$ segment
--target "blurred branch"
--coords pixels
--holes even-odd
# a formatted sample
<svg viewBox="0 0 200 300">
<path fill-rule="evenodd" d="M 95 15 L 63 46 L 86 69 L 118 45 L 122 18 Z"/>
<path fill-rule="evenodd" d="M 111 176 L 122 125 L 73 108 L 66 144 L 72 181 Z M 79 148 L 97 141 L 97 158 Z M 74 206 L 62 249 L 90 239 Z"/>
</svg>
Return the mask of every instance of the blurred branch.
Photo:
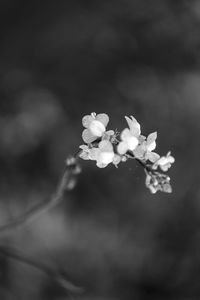
<svg viewBox="0 0 200 300">
<path fill-rule="evenodd" d="M 0 235 L 4 235 L 9 233 L 20 226 L 32 221 L 36 218 L 43 214 L 60 203 L 62 201 L 65 190 L 69 190 L 73 189 L 76 184 L 77 176 L 80 172 L 81 170 L 79 165 L 78 164 L 78 154 L 77 152 L 76 156 L 72 156 L 66 159 L 66 164 L 65 168 L 64 173 L 57 188 L 57 190 L 54 196 L 47 201 L 40 203 L 32 208 L 21 216 L 17 217 L 12 221 L 0 227 Z"/>
<path fill-rule="evenodd" d="M 84 290 L 82 288 L 75 286 L 72 282 L 68 280 L 66 275 L 64 273 L 58 272 L 55 270 L 49 267 L 43 263 L 36 261 L 26 255 L 17 249 L 13 247 L 10 247 L 6 245 L 0 245 L 0 255 L 2 255 L 19 262 L 30 266 L 44 273 L 48 276 L 52 278 L 62 287 L 68 292 L 71 293 L 80 293 Z"/>
</svg>

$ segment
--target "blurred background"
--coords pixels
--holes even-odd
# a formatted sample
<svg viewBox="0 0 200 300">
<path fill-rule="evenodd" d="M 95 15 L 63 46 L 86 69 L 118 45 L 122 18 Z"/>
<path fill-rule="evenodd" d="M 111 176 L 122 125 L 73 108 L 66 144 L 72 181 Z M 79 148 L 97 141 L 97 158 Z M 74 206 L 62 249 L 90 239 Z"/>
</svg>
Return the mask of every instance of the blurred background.
<svg viewBox="0 0 200 300">
<path fill-rule="evenodd" d="M 31 223 L 0 238 L 0 242 L 16 247 L 34 259 L 61 272 L 66 272 L 73 283 L 84 287 L 84 292 L 75 299 L 92 300 L 200 299 L 200 189 L 199 185 L 200 139 L 200 0 L 167 0 L 151 1 L 139 0 L 47 1 L 1 0 L 0 5 L 0 195 L 0 225 L 5 224 L 51 196 L 63 171 L 65 158 L 76 151 L 81 142 L 82 125 L 81 120 L 84 115 L 93 112 L 106 112 L 110 117 L 109 128 L 121 130 L 125 127 L 124 115 L 134 115 L 141 124 L 143 134 L 158 131 L 157 153 L 164 155 L 171 150 L 177 161 L 169 172 L 174 193 L 151 195 L 144 185 L 145 176 L 141 167 L 132 162 L 121 164 L 117 170 L 113 165 L 99 170 L 93 162 L 82 161 L 83 169 L 75 189 L 65 194 L 64 201 L 58 206 Z M 0 254 L 0 300 L 57 300 L 72 299 L 53 280 L 38 270 Z"/>
</svg>

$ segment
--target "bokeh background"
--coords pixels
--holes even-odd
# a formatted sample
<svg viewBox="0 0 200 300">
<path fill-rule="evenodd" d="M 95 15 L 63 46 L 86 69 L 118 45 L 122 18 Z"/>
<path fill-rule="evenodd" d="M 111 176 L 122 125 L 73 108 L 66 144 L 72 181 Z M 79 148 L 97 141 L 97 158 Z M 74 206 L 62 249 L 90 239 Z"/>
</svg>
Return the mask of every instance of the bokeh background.
<svg viewBox="0 0 200 300">
<path fill-rule="evenodd" d="M 1 0 L 0 5 L 0 195 L 0 226 L 51 196 L 63 171 L 65 158 L 76 151 L 81 143 L 82 117 L 91 112 L 106 112 L 110 117 L 109 128 L 121 130 L 125 127 L 125 115 L 134 115 L 141 124 L 144 135 L 154 131 L 158 132 L 158 153 L 165 154 L 170 150 L 177 160 L 169 173 L 173 187 L 173 193 L 151 195 L 145 187 L 143 170 L 133 162 L 124 163 L 117 169 L 113 166 L 98 170 L 94 162 L 83 162 L 83 170 L 75 189 L 65 194 L 64 201 L 58 206 L 28 225 L 0 238 L 0 242 L 15 246 L 34 259 L 67 274 L 74 283 L 83 287 L 85 292 L 76 299 L 93 300 L 200 299 L 200 189 L 199 185 L 200 141 L 200 0 L 159 0 L 155 1 L 135 0 L 115 0 L 90 1 L 70 0 L 47 1 Z M 2 255 L 0 259 L 0 300 L 15 300 L 62 300 L 71 298 L 54 281 L 38 270 Z"/>
</svg>

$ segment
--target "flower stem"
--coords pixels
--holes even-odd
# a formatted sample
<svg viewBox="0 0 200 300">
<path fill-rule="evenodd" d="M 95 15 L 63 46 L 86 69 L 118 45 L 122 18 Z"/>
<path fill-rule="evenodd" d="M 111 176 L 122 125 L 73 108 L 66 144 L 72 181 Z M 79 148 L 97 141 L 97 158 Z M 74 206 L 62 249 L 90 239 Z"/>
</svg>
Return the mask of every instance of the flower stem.
<svg viewBox="0 0 200 300">
<path fill-rule="evenodd" d="M 78 164 L 78 154 L 77 152 L 76 156 L 69 157 L 66 161 L 66 163 L 64 173 L 57 188 L 55 195 L 47 201 L 38 204 L 22 215 L 18 217 L 9 223 L 6 224 L 0 227 L 0 236 L 5 235 L 11 232 L 17 228 L 27 223 L 32 221 L 36 218 L 43 214 L 60 203 L 62 201 L 65 190 L 70 190 L 75 187 L 76 182 L 76 178 L 78 174 L 79 174 L 81 170 Z"/>
<path fill-rule="evenodd" d="M 135 157 L 133 153 L 129 151 L 126 153 L 128 153 L 128 157 L 129 157 L 136 160 L 144 169 L 145 170 L 148 172 L 154 172 L 154 170 L 152 170 L 151 166 L 146 164 L 146 163 L 139 159 Z"/>
</svg>

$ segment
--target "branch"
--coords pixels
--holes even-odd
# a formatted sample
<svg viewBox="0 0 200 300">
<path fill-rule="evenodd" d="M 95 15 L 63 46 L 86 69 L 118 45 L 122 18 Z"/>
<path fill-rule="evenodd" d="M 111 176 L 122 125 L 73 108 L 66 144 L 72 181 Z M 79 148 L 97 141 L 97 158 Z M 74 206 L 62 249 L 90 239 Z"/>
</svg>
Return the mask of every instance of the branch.
<svg viewBox="0 0 200 300">
<path fill-rule="evenodd" d="M 9 233 L 19 227 L 27 223 L 32 221 L 36 218 L 43 214 L 60 203 L 62 201 L 65 190 L 69 190 L 73 189 L 76 183 L 76 178 L 78 174 L 79 174 L 81 170 L 79 165 L 78 164 L 78 152 L 75 156 L 70 157 L 66 160 L 66 164 L 65 168 L 64 173 L 57 188 L 57 190 L 54 196 L 46 201 L 43 202 L 38 204 L 32 208 L 24 214 L 16 218 L 12 221 L 0 227 L 0 234 L 1 236 Z"/>
<path fill-rule="evenodd" d="M 151 167 L 151 166 L 139 159 L 135 157 L 133 153 L 130 151 L 128 151 L 127 154 L 128 157 L 132 159 L 134 159 L 148 172 L 154 172 L 154 171 Z"/>
</svg>

